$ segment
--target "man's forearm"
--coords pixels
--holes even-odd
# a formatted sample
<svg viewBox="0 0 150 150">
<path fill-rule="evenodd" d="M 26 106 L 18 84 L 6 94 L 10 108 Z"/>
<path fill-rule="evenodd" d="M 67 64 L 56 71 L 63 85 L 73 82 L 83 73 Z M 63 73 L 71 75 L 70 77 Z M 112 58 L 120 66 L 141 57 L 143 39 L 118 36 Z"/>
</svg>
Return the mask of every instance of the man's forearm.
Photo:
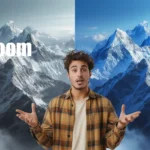
<svg viewBox="0 0 150 150">
<path fill-rule="evenodd" d="M 47 148 L 51 147 L 53 144 L 53 136 L 52 131 L 48 130 L 50 131 L 46 130 L 44 132 L 44 130 L 39 123 L 38 126 L 36 128 L 30 127 L 30 130 L 32 135 L 38 143 L 38 145 L 39 143 L 42 147 Z"/>
<path fill-rule="evenodd" d="M 117 126 L 119 126 L 118 122 L 117 124 L 115 124 L 114 128 L 107 133 L 106 136 L 105 141 L 106 139 L 106 146 L 111 149 L 113 149 L 118 146 L 122 139 L 123 139 L 125 132 L 125 127 L 122 129 Z"/>
</svg>

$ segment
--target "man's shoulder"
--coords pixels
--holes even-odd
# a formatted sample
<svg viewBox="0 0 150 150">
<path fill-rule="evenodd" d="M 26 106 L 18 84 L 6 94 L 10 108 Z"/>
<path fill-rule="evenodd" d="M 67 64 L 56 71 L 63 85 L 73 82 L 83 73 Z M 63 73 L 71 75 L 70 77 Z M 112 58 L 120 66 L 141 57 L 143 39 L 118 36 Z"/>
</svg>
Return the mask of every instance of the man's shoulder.
<svg viewBox="0 0 150 150">
<path fill-rule="evenodd" d="M 103 101 L 102 102 L 107 104 L 111 102 L 108 98 L 98 93 L 94 92 L 94 93 L 96 97 L 99 101 Z"/>
<path fill-rule="evenodd" d="M 60 95 L 56 96 L 52 98 L 51 99 L 49 103 L 49 105 L 55 106 L 54 105 L 58 104 L 59 100 L 61 99 L 65 99 L 66 97 L 66 93 L 67 92 L 63 93 Z"/>
</svg>

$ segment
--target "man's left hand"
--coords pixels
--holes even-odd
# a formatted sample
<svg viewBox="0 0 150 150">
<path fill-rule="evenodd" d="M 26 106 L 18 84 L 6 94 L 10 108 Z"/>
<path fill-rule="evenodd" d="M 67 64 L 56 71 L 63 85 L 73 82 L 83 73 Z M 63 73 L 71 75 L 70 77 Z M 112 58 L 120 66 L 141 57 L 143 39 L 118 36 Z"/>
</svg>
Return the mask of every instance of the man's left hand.
<svg viewBox="0 0 150 150">
<path fill-rule="evenodd" d="M 134 121 L 138 116 L 139 118 L 139 116 L 141 112 L 139 111 L 126 115 L 125 112 L 125 105 L 123 104 L 121 109 L 121 113 L 119 119 L 119 121 L 117 125 L 118 128 L 121 129 L 125 128 L 129 123 Z"/>
</svg>

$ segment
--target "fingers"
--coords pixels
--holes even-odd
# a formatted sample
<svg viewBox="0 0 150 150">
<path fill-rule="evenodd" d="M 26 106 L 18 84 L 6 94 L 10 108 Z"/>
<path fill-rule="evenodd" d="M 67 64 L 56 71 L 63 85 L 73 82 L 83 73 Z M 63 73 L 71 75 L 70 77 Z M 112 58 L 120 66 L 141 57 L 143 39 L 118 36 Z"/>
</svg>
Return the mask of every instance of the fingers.
<svg viewBox="0 0 150 150">
<path fill-rule="evenodd" d="M 35 103 L 32 103 L 32 112 L 36 112 L 36 107 Z"/>
<path fill-rule="evenodd" d="M 142 114 L 140 113 L 142 112 L 138 111 L 133 113 L 130 115 Z"/>
<path fill-rule="evenodd" d="M 16 114 L 17 117 L 23 121 L 25 120 L 25 116 L 21 114 Z"/>
<path fill-rule="evenodd" d="M 140 113 L 136 113 L 132 115 L 128 115 L 127 117 L 125 117 L 126 124 L 127 123 L 133 122 L 138 116 L 139 118 Z"/>
<path fill-rule="evenodd" d="M 129 117 L 125 117 L 126 124 L 127 123 L 129 123 L 133 121 L 134 119 L 134 117 L 132 116 L 127 116 Z"/>
<path fill-rule="evenodd" d="M 16 112 L 17 112 L 23 115 L 25 114 L 25 112 L 21 110 L 17 109 L 16 108 Z"/>
<path fill-rule="evenodd" d="M 123 104 L 121 108 L 121 113 L 125 114 L 125 105 Z"/>
<path fill-rule="evenodd" d="M 30 120 L 32 120 L 31 118 L 29 121 L 28 117 L 25 117 L 25 115 L 17 114 L 16 116 L 23 121 L 28 124 L 29 124 Z"/>
<path fill-rule="evenodd" d="M 138 116 L 139 118 L 140 113 L 138 113 L 133 115 L 132 115 L 135 120 Z"/>
</svg>

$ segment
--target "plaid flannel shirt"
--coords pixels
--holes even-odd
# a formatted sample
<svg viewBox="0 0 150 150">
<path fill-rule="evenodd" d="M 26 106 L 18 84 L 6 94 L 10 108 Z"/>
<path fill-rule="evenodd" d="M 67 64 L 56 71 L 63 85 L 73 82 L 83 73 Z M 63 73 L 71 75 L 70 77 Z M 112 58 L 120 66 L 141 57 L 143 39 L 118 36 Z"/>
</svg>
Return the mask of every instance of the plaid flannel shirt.
<svg viewBox="0 0 150 150">
<path fill-rule="evenodd" d="M 44 116 L 42 125 L 39 124 L 36 128 L 32 128 L 30 127 L 31 132 L 33 136 L 42 147 L 46 149 L 52 146 L 52 150 L 71 150 L 72 148 L 73 134 L 73 130 L 75 119 L 75 103 L 72 99 L 71 94 L 71 89 L 65 93 L 52 99 L 49 104 Z M 117 145 L 118 146 L 122 139 L 124 135 L 125 131 L 125 129 L 121 130 L 117 128 L 118 118 L 112 105 L 110 101 L 106 98 L 94 92 L 90 89 L 89 90 L 89 98 L 86 102 L 86 108 L 87 130 L 87 146 L 88 146 L 87 150 L 106 150 L 106 148 L 114 149 Z"/>
</svg>

